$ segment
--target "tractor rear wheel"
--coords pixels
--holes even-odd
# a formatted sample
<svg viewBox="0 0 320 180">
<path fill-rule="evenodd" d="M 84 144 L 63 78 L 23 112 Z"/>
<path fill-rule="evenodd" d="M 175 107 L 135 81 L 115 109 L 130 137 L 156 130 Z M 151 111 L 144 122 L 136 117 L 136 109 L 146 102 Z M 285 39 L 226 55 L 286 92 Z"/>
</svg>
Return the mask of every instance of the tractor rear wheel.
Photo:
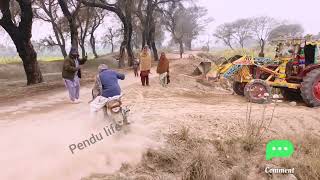
<svg viewBox="0 0 320 180">
<path fill-rule="evenodd" d="M 316 69 L 306 74 L 306 75 L 303 79 L 303 81 L 300 89 L 301 91 L 301 95 L 303 99 L 307 105 L 313 107 L 320 106 L 320 69 Z"/>
<path fill-rule="evenodd" d="M 245 86 L 244 93 L 245 96 L 250 102 L 262 104 L 270 102 L 271 90 L 271 88 L 264 80 L 256 79 L 250 82 Z"/>
<path fill-rule="evenodd" d="M 237 95 L 244 96 L 244 89 L 247 83 L 243 83 L 235 81 L 233 83 L 233 90 Z"/>
</svg>

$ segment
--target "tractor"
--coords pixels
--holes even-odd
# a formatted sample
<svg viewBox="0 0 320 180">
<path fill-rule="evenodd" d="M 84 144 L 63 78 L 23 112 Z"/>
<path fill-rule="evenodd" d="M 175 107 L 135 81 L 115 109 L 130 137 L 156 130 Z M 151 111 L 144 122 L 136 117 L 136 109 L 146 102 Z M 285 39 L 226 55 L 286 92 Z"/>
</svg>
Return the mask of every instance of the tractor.
<svg viewBox="0 0 320 180">
<path fill-rule="evenodd" d="M 283 39 L 274 41 L 272 42 L 277 44 L 275 59 L 265 58 L 255 58 L 252 56 L 243 56 L 232 62 L 228 62 L 220 66 L 218 70 L 223 77 L 228 78 L 232 78 L 233 82 L 233 89 L 236 94 L 244 96 L 250 101 L 256 103 L 265 103 L 270 101 L 272 89 L 278 89 L 285 99 L 298 99 L 300 96 L 306 104 L 311 107 L 320 106 L 320 65 L 317 61 L 317 47 L 320 43 L 320 40 L 311 40 L 311 38 L 294 38 L 290 39 Z"/>
</svg>

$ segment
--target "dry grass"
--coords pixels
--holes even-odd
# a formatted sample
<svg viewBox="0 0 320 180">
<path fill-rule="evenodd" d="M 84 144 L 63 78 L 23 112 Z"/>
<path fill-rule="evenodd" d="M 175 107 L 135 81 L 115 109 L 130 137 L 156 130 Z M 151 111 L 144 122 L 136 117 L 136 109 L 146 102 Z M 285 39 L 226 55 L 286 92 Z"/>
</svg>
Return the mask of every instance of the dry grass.
<svg viewBox="0 0 320 180">
<path fill-rule="evenodd" d="M 242 138 L 238 138 L 226 140 L 222 140 L 200 139 L 193 136 L 188 127 L 182 127 L 177 131 L 167 135 L 167 142 L 165 147 L 158 149 L 148 149 L 144 154 L 141 163 L 135 167 L 126 164 L 116 173 L 112 175 L 104 175 L 98 174 L 90 176 L 94 178 L 87 180 L 96 180 L 114 179 L 127 180 L 125 179 L 144 180 L 173 180 L 175 179 L 190 180 L 247 180 L 250 173 L 251 179 L 260 179 L 267 178 L 264 172 L 252 174 L 250 172 L 261 165 L 264 152 L 263 148 L 256 151 L 250 151 L 250 153 L 242 148 Z M 294 157 L 286 160 L 278 161 L 273 162 L 279 166 L 289 168 L 295 167 L 296 171 L 295 175 L 298 179 L 305 180 L 303 179 L 314 180 L 319 179 L 320 165 L 319 153 L 320 139 L 312 136 L 303 137 L 304 141 L 296 140 L 295 144 L 297 145 Z"/>
<path fill-rule="evenodd" d="M 260 49 L 258 48 L 246 48 L 242 49 L 240 48 L 236 48 L 238 49 L 230 50 L 232 49 L 227 49 L 216 51 L 212 53 L 211 54 L 215 56 L 222 57 L 226 57 L 227 59 L 236 55 L 247 55 L 257 57 L 260 51 Z M 274 58 L 275 54 L 275 48 L 271 46 L 266 46 L 265 51 L 265 57 L 272 58 Z"/>
<path fill-rule="evenodd" d="M 182 180 L 212 180 L 219 179 L 219 177 L 215 174 L 218 174 L 215 169 L 217 169 L 212 165 L 216 164 L 216 163 L 211 155 L 204 149 L 201 148 L 196 151 L 193 153 L 196 153 L 191 156 L 191 162 L 187 167 L 184 172 L 182 178 Z"/>
<path fill-rule="evenodd" d="M 251 102 L 249 102 L 247 106 L 246 116 L 246 120 L 243 122 L 238 122 L 243 133 L 241 139 L 243 146 L 244 150 L 248 151 L 249 152 L 253 151 L 255 147 L 261 145 L 263 138 L 267 131 L 268 131 L 273 119 L 277 104 L 275 103 L 271 109 L 271 113 L 270 117 L 267 117 L 268 108 L 268 104 L 264 104 L 262 105 L 263 107 L 261 111 L 261 114 L 254 114 L 254 111 L 258 111 L 255 108 L 254 110 Z"/>
<path fill-rule="evenodd" d="M 233 169 L 230 175 L 229 180 L 247 180 L 247 175 L 246 175 L 242 172 L 244 171 L 238 168 L 234 168 L 236 169 Z"/>
<path fill-rule="evenodd" d="M 234 139 L 227 141 L 223 141 L 197 138 L 192 136 L 189 128 L 184 126 L 176 132 L 170 133 L 167 137 L 167 145 L 165 148 L 156 150 L 148 150 L 144 156 L 142 163 L 152 172 L 158 172 L 157 175 L 161 172 L 172 172 L 178 179 L 189 180 L 216 180 L 229 178 L 241 180 L 246 178 L 246 174 L 237 171 L 232 169 L 239 161 L 239 157 L 242 157 L 237 150 L 239 145 L 236 139 Z"/>
<path fill-rule="evenodd" d="M 290 159 L 288 159 L 281 161 L 281 166 L 288 168 L 290 168 L 294 167 L 295 169 L 295 175 L 298 179 L 303 180 L 307 179 L 310 180 L 319 180 L 320 178 L 320 138 L 313 135 L 307 134 L 309 135 L 305 135 L 302 137 L 296 137 L 290 138 L 293 142 L 295 145 L 295 151 L 293 155 Z"/>
<path fill-rule="evenodd" d="M 144 153 L 140 164 L 136 167 L 131 167 L 127 165 L 114 174 L 114 177 L 119 177 L 119 174 L 125 174 L 125 177 L 133 179 L 143 179 L 145 177 L 144 179 L 148 179 L 147 177 L 153 177 L 149 179 L 158 179 L 160 180 L 164 179 L 168 180 L 173 179 L 196 180 L 209 180 L 220 179 L 225 176 L 226 176 L 225 171 L 229 169 L 224 162 L 224 160 L 219 160 L 217 152 L 213 141 L 192 137 L 189 128 L 183 126 L 178 132 L 167 134 L 167 143 L 164 148 L 156 149 L 149 149 Z M 111 175 L 105 175 L 102 179 Z"/>
<path fill-rule="evenodd" d="M 164 148 L 162 149 L 155 150 L 151 149 L 148 149 L 146 153 L 143 156 L 142 163 L 143 161 L 143 166 L 144 166 L 148 169 L 154 172 L 159 170 L 162 172 L 176 173 L 181 171 L 181 167 L 180 163 L 181 157 L 180 153 L 171 148 Z"/>
</svg>

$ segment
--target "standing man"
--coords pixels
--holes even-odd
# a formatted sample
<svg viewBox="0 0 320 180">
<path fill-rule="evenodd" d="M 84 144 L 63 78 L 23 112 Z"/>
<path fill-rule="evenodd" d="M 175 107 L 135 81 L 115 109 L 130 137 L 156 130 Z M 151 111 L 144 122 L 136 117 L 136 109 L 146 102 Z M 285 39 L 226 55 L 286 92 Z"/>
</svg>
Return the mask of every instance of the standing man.
<svg viewBox="0 0 320 180">
<path fill-rule="evenodd" d="M 149 52 L 148 46 L 145 46 L 142 51 L 140 55 L 140 71 L 141 81 L 143 86 L 149 86 L 149 77 L 151 66 L 151 56 Z"/>
<path fill-rule="evenodd" d="M 66 87 L 69 93 L 69 96 L 72 103 L 78 103 L 80 102 L 79 98 L 80 86 L 81 70 L 80 65 L 83 65 L 87 60 L 87 55 L 84 59 L 80 60 L 78 50 L 75 48 L 71 48 L 70 52 L 68 57 L 66 57 L 63 64 L 62 75 Z"/>
</svg>

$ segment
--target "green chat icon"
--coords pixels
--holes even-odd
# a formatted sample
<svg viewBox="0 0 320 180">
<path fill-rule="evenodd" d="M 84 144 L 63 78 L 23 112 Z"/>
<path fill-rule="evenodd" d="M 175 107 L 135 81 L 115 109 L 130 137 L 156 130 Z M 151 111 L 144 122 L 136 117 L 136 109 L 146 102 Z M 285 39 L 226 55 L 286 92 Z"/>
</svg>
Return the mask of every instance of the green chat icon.
<svg viewBox="0 0 320 180">
<path fill-rule="evenodd" d="M 287 140 L 273 140 L 269 141 L 266 147 L 266 160 L 270 160 L 273 158 L 282 158 L 291 157 L 294 151 L 294 146 L 291 141 Z"/>
</svg>

